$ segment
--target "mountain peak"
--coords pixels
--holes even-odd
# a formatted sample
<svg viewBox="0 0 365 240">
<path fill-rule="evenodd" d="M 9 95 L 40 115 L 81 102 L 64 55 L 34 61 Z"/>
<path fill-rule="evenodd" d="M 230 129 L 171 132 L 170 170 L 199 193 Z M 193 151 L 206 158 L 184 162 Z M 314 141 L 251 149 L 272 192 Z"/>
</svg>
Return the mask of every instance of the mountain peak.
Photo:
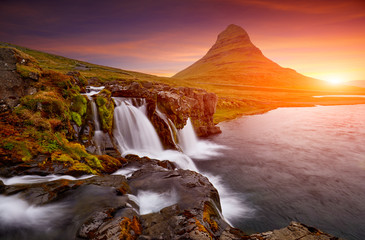
<svg viewBox="0 0 365 240">
<path fill-rule="evenodd" d="M 231 24 L 227 26 L 227 28 L 218 35 L 218 39 L 221 38 L 225 38 L 229 37 L 230 38 L 235 37 L 239 37 L 240 36 L 248 39 L 249 41 L 249 37 L 247 33 L 243 28 L 239 26 L 234 24 Z"/>
<path fill-rule="evenodd" d="M 246 51 L 251 51 L 258 52 L 258 50 L 252 43 L 249 37 L 249 36 L 245 30 L 239 26 L 232 24 L 230 24 L 227 28 L 218 35 L 216 43 L 213 46 L 208 54 L 216 54 L 218 50 L 218 52 L 226 51 L 232 49 L 230 50 L 236 49 L 234 50 L 241 49 L 246 49 Z"/>
<path fill-rule="evenodd" d="M 230 24 L 226 29 L 219 34 L 216 42 L 202 58 L 187 68 L 174 75 L 175 78 L 190 79 L 194 81 L 224 84 L 234 84 L 255 86 L 276 87 L 284 88 L 312 87 L 318 84 L 318 80 L 311 79 L 300 74 L 291 69 L 283 68 L 276 63 L 265 57 L 260 50 L 251 41 L 246 31 L 238 25 Z"/>
</svg>

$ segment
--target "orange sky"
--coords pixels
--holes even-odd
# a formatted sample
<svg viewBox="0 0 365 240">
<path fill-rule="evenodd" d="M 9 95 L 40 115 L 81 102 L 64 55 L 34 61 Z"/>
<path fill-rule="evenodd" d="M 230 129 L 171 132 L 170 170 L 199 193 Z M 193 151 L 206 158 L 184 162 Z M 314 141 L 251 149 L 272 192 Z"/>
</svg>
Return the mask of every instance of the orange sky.
<svg viewBox="0 0 365 240">
<path fill-rule="evenodd" d="M 16 1 L 4 0 L 0 8 L 0 41 L 8 42 L 94 63 L 166 76 L 172 75 L 188 66 L 203 56 L 214 43 L 218 34 L 231 23 L 242 26 L 249 34 L 253 43 L 269 58 L 284 67 L 292 68 L 303 74 L 320 79 L 337 79 L 342 81 L 355 80 L 365 80 L 365 1 L 321 0 L 293 1 L 247 0 L 154 0 L 125 1 L 111 0 L 106 2 L 81 0 L 52 1 L 39 0 L 29 1 L 22 0 Z"/>
</svg>

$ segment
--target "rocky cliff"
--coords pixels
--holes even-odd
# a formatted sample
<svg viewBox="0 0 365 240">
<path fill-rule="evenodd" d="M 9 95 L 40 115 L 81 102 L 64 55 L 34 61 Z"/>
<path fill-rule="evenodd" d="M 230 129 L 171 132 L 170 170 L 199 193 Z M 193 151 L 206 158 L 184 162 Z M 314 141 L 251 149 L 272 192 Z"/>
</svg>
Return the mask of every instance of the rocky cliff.
<svg viewBox="0 0 365 240">
<path fill-rule="evenodd" d="M 32 86 L 32 82 L 37 81 L 39 77 L 39 67 L 37 64 L 35 59 L 15 49 L 9 48 L 0 48 L 0 81 L 1 85 L 0 92 L 0 112 L 5 111 L 18 105 L 21 97 L 35 93 L 36 89 Z"/>
<path fill-rule="evenodd" d="M 146 98 L 148 103 L 148 115 L 151 121 L 159 132 L 160 138 L 164 139 L 170 135 L 165 133 L 168 129 L 157 114 L 156 109 L 166 115 L 173 123 L 177 129 L 182 129 L 185 125 L 188 118 L 191 118 L 193 125 L 198 136 L 202 137 L 214 134 L 220 133 L 220 129 L 213 123 L 213 115 L 215 111 L 217 102 L 217 98 L 215 94 L 206 92 L 205 90 L 192 88 L 180 87 L 172 87 L 165 84 L 145 82 L 137 83 L 139 82 L 125 81 L 121 80 L 117 81 L 109 82 L 104 86 L 112 92 L 112 96 L 119 97 Z M 171 145 L 171 139 L 166 139 L 163 143 L 167 146 Z"/>
</svg>

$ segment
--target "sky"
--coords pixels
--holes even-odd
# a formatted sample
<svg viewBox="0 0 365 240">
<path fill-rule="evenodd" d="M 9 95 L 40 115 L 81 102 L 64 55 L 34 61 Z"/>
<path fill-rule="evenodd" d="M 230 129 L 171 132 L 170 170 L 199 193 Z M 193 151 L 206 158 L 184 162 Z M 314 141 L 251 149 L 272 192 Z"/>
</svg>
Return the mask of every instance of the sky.
<svg viewBox="0 0 365 240">
<path fill-rule="evenodd" d="M 162 76 L 171 76 L 187 67 L 202 57 L 216 41 L 217 35 L 230 24 L 239 25 L 247 31 L 253 43 L 262 51 L 265 56 L 282 66 L 294 69 L 300 73 L 315 78 L 334 81 L 365 80 L 365 0 L 284 0 L 280 1 L 264 0 L 131 0 L 106 0 L 102 1 L 80 0 L 51 1 L 47 0 L 1 0 L 0 9 L 0 41 L 10 43 L 93 63 Z"/>
</svg>

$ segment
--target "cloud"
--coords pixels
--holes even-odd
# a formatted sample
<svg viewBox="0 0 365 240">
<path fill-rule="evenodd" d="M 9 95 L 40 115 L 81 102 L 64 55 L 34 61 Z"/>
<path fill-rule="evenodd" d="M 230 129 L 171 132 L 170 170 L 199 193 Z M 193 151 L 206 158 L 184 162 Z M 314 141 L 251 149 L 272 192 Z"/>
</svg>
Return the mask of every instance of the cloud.
<svg viewBox="0 0 365 240">
<path fill-rule="evenodd" d="M 318 0 L 297 1 L 287 0 L 276 1 L 266 0 L 251 0 L 239 1 L 233 0 L 233 2 L 242 4 L 246 5 L 250 5 L 272 9 L 276 10 L 287 11 L 292 11 L 304 13 L 315 14 L 323 14 L 339 12 L 343 12 L 350 9 L 355 10 L 360 13 L 364 11 L 364 5 L 363 1 L 354 1 L 332 0 L 326 0 L 328 1 Z M 360 16 L 364 16 L 364 14 L 360 14 Z"/>
</svg>

